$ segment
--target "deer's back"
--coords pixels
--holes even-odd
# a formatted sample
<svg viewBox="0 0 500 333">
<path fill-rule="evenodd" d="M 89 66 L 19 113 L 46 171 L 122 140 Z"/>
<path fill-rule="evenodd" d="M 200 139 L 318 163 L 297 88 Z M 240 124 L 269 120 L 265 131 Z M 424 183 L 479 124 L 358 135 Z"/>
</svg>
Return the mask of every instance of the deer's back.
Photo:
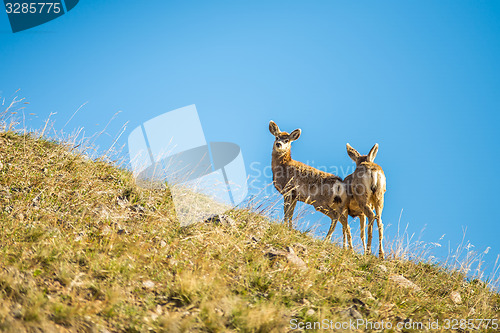
<svg viewBox="0 0 500 333">
<path fill-rule="evenodd" d="M 382 199 L 386 189 L 386 180 L 384 172 L 380 166 L 372 162 L 362 162 L 355 170 L 350 181 L 350 189 L 352 196 L 357 197 L 364 196 L 370 203 Z"/>
<path fill-rule="evenodd" d="M 344 185 L 340 177 L 317 169 L 300 162 L 292 160 L 281 167 L 273 168 L 274 181 L 277 190 L 284 194 L 286 191 L 293 191 L 299 201 L 313 204 L 324 205 L 329 205 L 334 201 L 337 203 L 345 202 L 347 197 Z"/>
</svg>

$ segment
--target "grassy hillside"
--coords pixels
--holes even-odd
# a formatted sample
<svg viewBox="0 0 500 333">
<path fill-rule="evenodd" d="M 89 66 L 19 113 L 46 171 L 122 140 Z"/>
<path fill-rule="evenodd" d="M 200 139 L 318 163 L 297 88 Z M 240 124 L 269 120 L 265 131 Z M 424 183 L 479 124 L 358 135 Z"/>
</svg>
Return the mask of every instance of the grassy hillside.
<svg viewBox="0 0 500 333">
<path fill-rule="evenodd" d="M 225 331 L 252 332 L 285 332 L 301 326 L 300 322 L 322 322 L 334 327 L 350 321 L 362 325 L 353 331 L 368 331 L 383 321 L 393 326 L 388 332 L 426 331 L 414 326 L 415 330 L 396 327 L 397 323 L 438 322 L 442 327 L 432 332 L 446 331 L 446 319 L 500 319 L 500 297 L 479 280 L 467 281 L 462 274 L 435 265 L 394 259 L 382 261 L 375 257 L 344 251 L 334 244 L 325 244 L 308 234 L 290 230 L 248 210 L 241 209 L 229 212 L 235 226 L 218 223 L 201 223 L 185 228 L 179 227 L 168 191 L 140 189 L 136 187 L 130 173 L 101 161 L 93 161 L 71 151 L 70 147 L 25 135 L 3 132 L 0 138 L 0 330 L 13 332 L 36 331 L 142 332 Z M 472 331 L 457 323 L 455 331 Z M 481 332 L 494 331 L 490 322 L 489 329 L 481 328 Z"/>
</svg>

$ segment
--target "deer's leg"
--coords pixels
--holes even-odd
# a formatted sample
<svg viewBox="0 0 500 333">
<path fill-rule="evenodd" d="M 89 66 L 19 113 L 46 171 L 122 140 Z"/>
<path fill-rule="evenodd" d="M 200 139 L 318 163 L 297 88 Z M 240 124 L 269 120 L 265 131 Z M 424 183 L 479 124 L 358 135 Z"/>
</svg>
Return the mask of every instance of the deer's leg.
<svg viewBox="0 0 500 333">
<path fill-rule="evenodd" d="M 381 218 L 383 207 L 383 203 L 379 202 L 376 206 L 375 208 L 376 214 L 377 224 L 379 236 L 379 258 L 384 259 L 383 238 L 383 234 L 384 228 L 383 223 Z"/>
<path fill-rule="evenodd" d="M 331 237 L 333 233 L 337 223 L 339 219 L 339 216 L 337 212 L 331 208 L 317 207 L 315 205 L 315 209 L 323 213 L 329 217 L 331 218 L 331 224 L 328 232 L 326 236 L 324 241 L 327 242 L 331 241 Z"/>
<path fill-rule="evenodd" d="M 324 213 L 332 219 L 331 225 L 326 237 L 325 236 L 325 241 L 330 241 L 333 232 L 339 219 L 342 225 L 343 239 L 343 248 L 346 249 L 349 243 L 349 249 L 353 249 L 352 243 L 352 239 L 349 226 L 347 222 L 348 215 L 347 214 L 347 210 L 340 214 L 332 209 Z"/>
<path fill-rule="evenodd" d="M 331 208 L 327 208 L 313 204 L 314 208 L 318 211 L 321 212 L 331 218 L 331 224 L 328 232 L 324 240 L 324 242 L 329 242 L 331 241 L 331 237 L 335 229 L 336 225 L 338 221 L 338 216 L 336 212 L 332 209 Z"/>
<path fill-rule="evenodd" d="M 292 227 L 292 220 L 293 214 L 297 201 L 293 195 L 289 194 L 284 196 L 284 221 L 287 226 L 291 229 Z"/>
<path fill-rule="evenodd" d="M 343 247 L 344 249 L 347 245 L 347 237 L 346 228 L 345 230 L 344 226 L 342 226 L 343 238 Z"/>
<path fill-rule="evenodd" d="M 325 242 L 329 242 L 331 239 L 331 237 L 335 229 L 338 219 L 334 219 L 332 218 L 330 227 L 328 232 L 324 240 Z"/>
<path fill-rule="evenodd" d="M 348 248 L 352 250 L 353 249 L 352 238 L 349 223 L 348 225 L 348 220 L 347 213 L 345 214 L 341 214 L 340 219 L 341 222 L 343 226 L 344 245 L 343 243 L 344 250 L 348 244 Z"/>
<path fill-rule="evenodd" d="M 366 250 L 366 254 L 371 254 L 371 246 L 373 231 L 373 226 L 375 218 L 375 215 L 368 205 L 365 203 L 358 203 L 361 208 L 364 214 L 368 219 L 367 238 Z"/>
<path fill-rule="evenodd" d="M 363 250 L 364 254 L 367 254 L 367 250 L 365 236 L 365 228 L 366 218 L 364 215 L 360 215 L 362 216 L 359 216 L 360 224 L 360 235 L 363 247 Z"/>
<path fill-rule="evenodd" d="M 338 216 L 337 215 L 332 209 L 328 208 L 315 204 L 313 204 L 314 209 L 326 215 L 331 218 L 331 224 L 328 232 L 324 240 L 324 242 L 329 242 L 334 231 L 338 220 Z"/>
</svg>

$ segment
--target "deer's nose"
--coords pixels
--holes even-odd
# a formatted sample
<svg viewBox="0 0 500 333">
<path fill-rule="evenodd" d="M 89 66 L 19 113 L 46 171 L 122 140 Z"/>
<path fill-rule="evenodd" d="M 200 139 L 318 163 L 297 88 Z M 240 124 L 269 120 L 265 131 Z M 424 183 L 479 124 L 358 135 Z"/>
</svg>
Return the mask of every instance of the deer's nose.
<svg viewBox="0 0 500 333">
<path fill-rule="evenodd" d="M 281 148 L 282 144 L 280 142 L 276 142 L 276 144 L 275 144 L 277 148 Z"/>
</svg>

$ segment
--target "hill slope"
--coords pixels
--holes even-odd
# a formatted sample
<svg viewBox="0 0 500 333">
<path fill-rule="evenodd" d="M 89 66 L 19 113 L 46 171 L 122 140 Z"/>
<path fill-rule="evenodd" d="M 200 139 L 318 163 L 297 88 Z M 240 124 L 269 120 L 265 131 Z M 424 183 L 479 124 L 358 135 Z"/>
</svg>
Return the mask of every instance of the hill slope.
<svg viewBox="0 0 500 333">
<path fill-rule="evenodd" d="M 458 332 L 470 331 L 464 322 L 455 323 L 454 319 L 499 319 L 500 297 L 478 281 L 466 282 L 463 275 L 435 265 L 393 259 L 382 261 L 375 257 L 344 251 L 334 244 L 325 244 L 305 233 L 290 230 L 246 209 L 229 212 L 236 226 L 202 223 L 185 228 L 179 228 L 168 191 L 137 189 L 130 173 L 101 161 L 93 161 L 70 151 L 69 147 L 30 136 L 8 132 L 0 134 L 0 330 L 16 332 L 31 331 L 166 331 L 201 331 L 282 332 L 319 322 L 332 328 L 353 323 L 360 325 L 353 331 L 377 331 L 377 325 L 390 323 L 394 331 L 423 331 L 414 323 L 439 320 L 440 328 L 432 331 L 446 331 L 446 325 L 456 326 Z M 494 331 L 491 322 L 486 330 L 483 322 L 482 331 Z M 396 327 L 400 322 L 416 330 Z"/>
</svg>

